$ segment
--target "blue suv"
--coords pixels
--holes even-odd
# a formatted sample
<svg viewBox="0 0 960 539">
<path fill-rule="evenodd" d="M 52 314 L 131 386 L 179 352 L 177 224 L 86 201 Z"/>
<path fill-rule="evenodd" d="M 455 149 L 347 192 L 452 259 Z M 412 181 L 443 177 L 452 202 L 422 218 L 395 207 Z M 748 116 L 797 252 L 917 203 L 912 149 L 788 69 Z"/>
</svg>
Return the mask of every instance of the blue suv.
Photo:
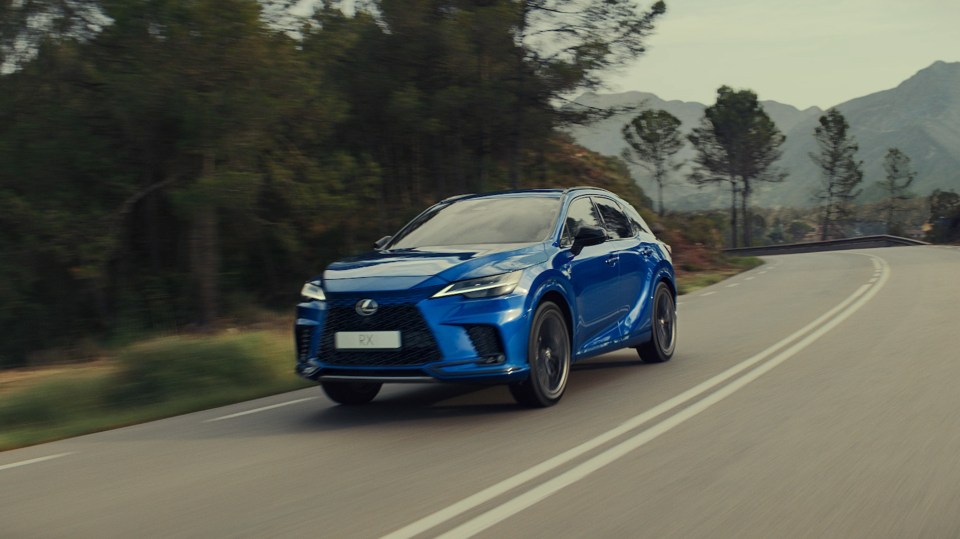
<svg viewBox="0 0 960 539">
<path fill-rule="evenodd" d="M 582 188 L 514 191 L 448 198 L 427 209 L 395 234 L 378 240 L 374 251 L 331 264 L 321 276 L 304 284 L 295 327 L 298 375 L 319 382 L 328 396 L 340 404 L 364 404 L 374 399 L 384 382 L 471 382 L 508 384 L 515 399 L 523 405 L 538 407 L 554 405 L 563 396 L 572 362 L 621 348 L 635 347 L 644 362 L 664 362 L 672 357 L 676 344 L 676 287 L 669 246 L 658 240 L 634 208 L 606 189 Z"/>
</svg>

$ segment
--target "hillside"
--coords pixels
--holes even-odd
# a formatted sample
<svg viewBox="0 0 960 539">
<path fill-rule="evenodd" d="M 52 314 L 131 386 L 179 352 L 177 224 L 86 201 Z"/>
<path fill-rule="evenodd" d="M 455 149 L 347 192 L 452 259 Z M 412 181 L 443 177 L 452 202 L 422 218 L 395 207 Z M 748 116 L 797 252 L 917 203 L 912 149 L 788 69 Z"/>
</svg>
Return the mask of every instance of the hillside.
<svg viewBox="0 0 960 539">
<path fill-rule="evenodd" d="M 894 88 L 851 100 L 836 106 L 846 117 L 860 146 L 859 158 L 865 163 L 864 202 L 874 201 L 881 196 L 874 184 L 883 177 L 882 160 L 888 147 L 898 147 L 911 157 L 914 169 L 919 174 L 912 190 L 919 195 L 926 196 L 935 189 L 960 189 L 960 63 L 936 62 Z M 823 110 L 814 107 L 804 110 L 773 101 L 761 101 L 762 106 L 787 137 L 780 165 L 791 174 L 785 183 L 764 187 L 756 194 L 756 204 L 764 206 L 801 206 L 813 204 L 812 195 L 819 185 L 819 173 L 807 154 L 817 148 L 812 133 Z M 668 101 L 649 93 L 629 92 L 607 95 L 588 93 L 581 96 L 575 102 L 594 107 L 633 105 L 666 110 L 681 120 L 683 132 L 688 132 L 699 123 L 706 105 L 694 102 Z M 585 147 L 606 155 L 619 155 L 625 146 L 620 131 L 633 113 L 616 114 L 589 127 L 577 127 L 570 130 L 573 137 Z M 728 195 L 714 188 L 699 189 L 685 182 L 682 170 L 664 194 L 667 209 L 700 209 L 726 207 Z M 652 186 L 648 173 L 641 167 L 631 166 L 631 172 L 640 185 L 650 192 Z M 685 162 L 693 158 L 693 149 L 688 147 L 678 155 Z"/>
</svg>

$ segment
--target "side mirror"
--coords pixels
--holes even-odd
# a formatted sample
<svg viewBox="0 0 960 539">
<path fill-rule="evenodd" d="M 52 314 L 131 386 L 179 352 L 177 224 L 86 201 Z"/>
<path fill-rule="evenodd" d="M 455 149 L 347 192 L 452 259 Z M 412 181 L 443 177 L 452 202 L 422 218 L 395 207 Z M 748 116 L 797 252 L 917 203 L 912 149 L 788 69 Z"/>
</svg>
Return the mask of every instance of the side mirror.
<svg viewBox="0 0 960 539">
<path fill-rule="evenodd" d="M 584 247 L 601 244 L 606 240 L 606 234 L 602 228 L 584 225 L 580 227 L 575 237 L 571 247 L 571 251 L 575 256 L 580 254 Z"/>
<path fill-rule="evenodd" d="M 383 248 L 392 238 L 393 237 L 389 235 L 381 238 L 374 243 L 374 248 L 378 250 Z"/>
<path fill-rule="evenodd" d="M 663 226 L 659 224 L 654 224 L 650 226 L 651 231 L 654 235 L 659 237 L 662 233 L 665 230 Z"/>
</svg>

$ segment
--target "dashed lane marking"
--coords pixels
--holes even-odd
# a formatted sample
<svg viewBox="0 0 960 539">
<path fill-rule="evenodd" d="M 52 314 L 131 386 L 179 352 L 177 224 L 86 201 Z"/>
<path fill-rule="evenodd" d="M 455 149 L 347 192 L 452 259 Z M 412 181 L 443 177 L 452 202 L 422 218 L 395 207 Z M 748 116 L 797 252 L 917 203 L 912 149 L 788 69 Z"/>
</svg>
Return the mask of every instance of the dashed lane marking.
<svg viewBox="0 0 960 539">
<path fill-rule="evenodd" d="M 4 470 L 28 465 L 43 462 L 67 456 L 73 454 L 72 452 L 66 452 L 64 453 L 56 454 L 12 463 L 4 465 L 0 465 L 0 471 Z"/>
<path fill-rule="evenodd" d="M 265 411 L 287 406 L 316 399 L 318 397 L 308 397 L 304 398 L 298 399 L 295 400 L 258 408 L 205 420 L 204 423 L 214 422 L 249 415 Z"/>
</svg>

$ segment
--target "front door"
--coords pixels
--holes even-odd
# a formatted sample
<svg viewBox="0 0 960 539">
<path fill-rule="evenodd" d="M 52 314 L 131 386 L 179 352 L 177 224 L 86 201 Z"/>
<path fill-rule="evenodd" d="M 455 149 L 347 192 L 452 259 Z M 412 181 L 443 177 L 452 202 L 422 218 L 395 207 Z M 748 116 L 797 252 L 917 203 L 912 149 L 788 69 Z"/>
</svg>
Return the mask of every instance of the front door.
<svg viewBox="0 0 960 539">
<path fill-rule="evenodd" d="M 618 313 L 622 299 L 618 290 L 619 272 L 618 256 L 610 251 L 610 245 L 606 242 L 599 245 L 585 247 L 571 262 L 571 282 L 574 290 L 576 312 L 574 316 L 574 323 L 577 327 L 573 334 L 579 336 L 573 347 L 578 354 L 588 352 L 619 341 Z M 574 237 L 581 226 L 603 227 L 603 223 L 595 206 L 589 197 L 582 197 L 574 200 L 569 206 L 566 219 L 564 237 L 569 240 Z"/>
</svg>

